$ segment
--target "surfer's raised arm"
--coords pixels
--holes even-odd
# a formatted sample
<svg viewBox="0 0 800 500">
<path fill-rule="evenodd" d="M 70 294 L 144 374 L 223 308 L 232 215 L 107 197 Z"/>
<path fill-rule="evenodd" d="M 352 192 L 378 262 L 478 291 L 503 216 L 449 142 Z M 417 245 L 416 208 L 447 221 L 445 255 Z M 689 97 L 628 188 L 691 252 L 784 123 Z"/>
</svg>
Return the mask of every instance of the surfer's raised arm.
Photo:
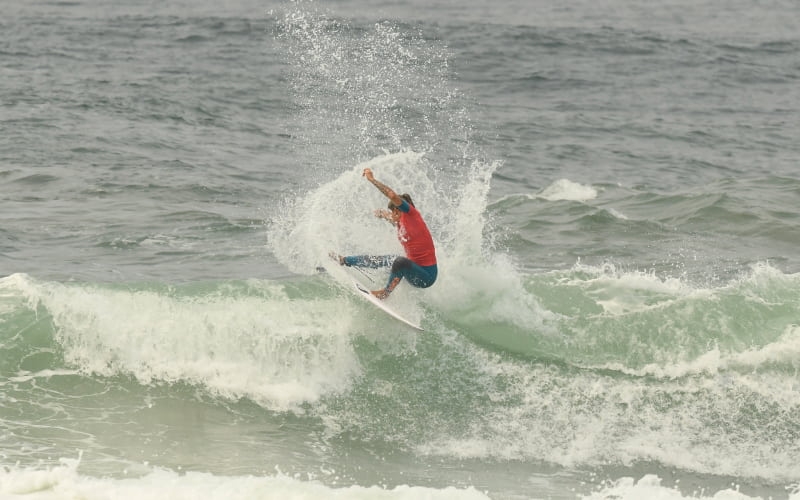
<svg viewBox="0 0 800 500">
<path fill-rule="evenodd" d="M 364 168 L 362 175 L 370 182 L 383 194 L 392 202 L 392 204 L 398 207 L 403 203 L 403 199 L 389 187 L 374 178 L 374 176 L 370 168 Z"/>
</svg>

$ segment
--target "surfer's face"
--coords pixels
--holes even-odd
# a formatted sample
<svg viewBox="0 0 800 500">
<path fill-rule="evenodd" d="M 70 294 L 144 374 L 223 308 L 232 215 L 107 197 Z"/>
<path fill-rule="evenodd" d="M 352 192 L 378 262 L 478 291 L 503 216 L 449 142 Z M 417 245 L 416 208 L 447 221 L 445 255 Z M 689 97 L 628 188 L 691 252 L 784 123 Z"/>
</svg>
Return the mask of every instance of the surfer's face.
<svg viewBox="0 0 800 500">
<path fill-rule="evenodd" d="M 391 220 L 396 224 L 399 220 L 402 212 L 397 207 L 393 207 L 391 210 Z"/>
</svg>

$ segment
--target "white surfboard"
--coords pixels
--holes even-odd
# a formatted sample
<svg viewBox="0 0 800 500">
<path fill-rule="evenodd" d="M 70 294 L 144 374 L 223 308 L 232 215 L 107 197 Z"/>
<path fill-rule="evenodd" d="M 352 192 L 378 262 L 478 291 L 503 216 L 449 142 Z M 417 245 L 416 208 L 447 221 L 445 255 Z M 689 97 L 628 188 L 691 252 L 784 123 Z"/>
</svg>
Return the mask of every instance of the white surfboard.
<svg viewBox="0 0 800 500">
<path fill-rule="evenodd" d="M 374 296 L 369 290 L 365 288 L 357 281 L 353 280 L 353 284 L 358 294 L 377 307 L 396 319 L 411 327 L 420 331 L 424 331 L 424 329 L 420 326 L 403 317 L 388 306 L 386 302 Z"/>
</svg>

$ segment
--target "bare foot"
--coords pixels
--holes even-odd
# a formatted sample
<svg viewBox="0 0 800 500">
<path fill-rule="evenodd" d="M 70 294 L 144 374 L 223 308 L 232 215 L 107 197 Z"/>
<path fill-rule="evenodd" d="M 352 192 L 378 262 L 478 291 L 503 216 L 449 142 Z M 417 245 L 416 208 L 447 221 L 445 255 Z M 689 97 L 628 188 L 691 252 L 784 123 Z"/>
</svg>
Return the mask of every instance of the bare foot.
<svg viewBox="0 0 800 500">
<path fill-rule="evenodd" d="M 329 253 L 329 257 L 337 261 L 340 265 L 344 265 L 345 264 L 344 259 L 344 257 L 332 251 L 330 252 Z"/>
<path fill-rule="evenodd" d="M 371 291 L 371 292 L 375 297 L 381 300 L 383 300 L 389 296 L 389 294 L 385 289 L 380 290 Z"/>
</svg>

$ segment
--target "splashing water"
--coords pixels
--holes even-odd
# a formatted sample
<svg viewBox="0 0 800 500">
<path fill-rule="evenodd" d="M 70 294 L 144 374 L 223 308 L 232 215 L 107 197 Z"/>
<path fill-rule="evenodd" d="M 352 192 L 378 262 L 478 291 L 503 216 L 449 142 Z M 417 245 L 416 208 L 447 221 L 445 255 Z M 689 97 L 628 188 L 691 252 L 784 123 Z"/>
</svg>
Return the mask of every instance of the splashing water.
<svg viewBox="0 0 800 500">
<path fill-rule="evenodd" d="M 426 293 L 426 302 L 451 317 L 459 317 L 481 302 L 483 316 L 527 327 L 540 326 L 542 311 L 526 291 L 512 262 L 496 248 L 491 222 L 485 215 L 492 176 L 501 163 L 486 160 L 472 138 L 473 131 L 462 96 L 451 86 L 447 49 L 440 43 L 424 38 L 422 34 L 386 21 L 362 27 L 332 18 L 299 1 L 279 19 L 277 39 L 286 46 L 290 68 L 290 83 L 298 108 L 298 133 L 299 160 L 314 165 L 318 176 L 307 191 L 290 195 L 268 225 L 269 246 L 279 260 L 295 273 L 311 274 L 331 250 L 341 253 L 398 253 L 400 249 L 392 229 L 373 217 L 373 209 L 385 206 L 385 198 L 360 176 L 365 167 L 371 168 L 377 178 L 397 191 L 411 193 L 434 236 L 440 268 L 440 282 Z"/>
</svg>

